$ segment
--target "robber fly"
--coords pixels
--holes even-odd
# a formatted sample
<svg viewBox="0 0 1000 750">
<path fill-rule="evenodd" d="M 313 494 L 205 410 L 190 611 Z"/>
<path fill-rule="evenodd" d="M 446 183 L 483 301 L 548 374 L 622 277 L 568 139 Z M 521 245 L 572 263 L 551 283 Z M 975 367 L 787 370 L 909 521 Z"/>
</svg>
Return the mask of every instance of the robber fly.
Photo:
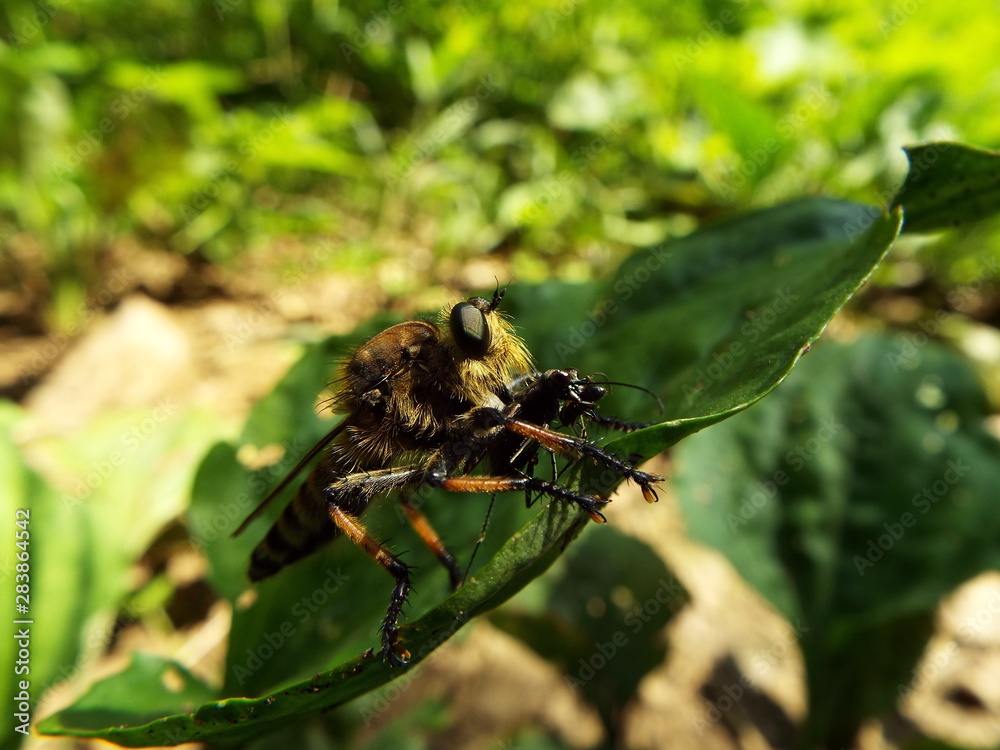
<svg viewBox="0 0 1000 750">
<path fill-rule="evenodd" d="M 621 460 L 581 436 L 565 434 L 550 427 L 591 423 L 626 431 L 643 426 L 604 417 L 596 413 L 596 403 L 607 393 L 604 385 L 571 369 L 535 372 L 525 345 L 498 310 L 505 290 L 496 290 L 491 300 L 475 297 L 443 309 L 436 324 L 414 320 L 389 327 L 365 343 L 340 365 L 333 410 L 346 415 L 298 464 L 234 533 L 239 535 L 318 453 L 323 455 L 251 556 L 248 574 L 252 582 L 265 579 L 343 534 L 392 575 L 395 582 L 380 630 L 383 656 L 392 664 L 406 663 L 410 655 L 399 641 L 399 620 L 411 589 L 410 568 L 368 532 L 359 517 L 375 497 L 400 490 L 400 503 L 409 522 L 448 572 L 454 589 L 461 583 L 462 573 L 435 530 L 407 496 L 420 485 L 452 491 L 492 493 L 514 490 L 576 504 L 599 523 L 608 498 L 585 494 L 533 475 L 540 450 L 572 458 L 585 457 L 638 484 L 648 502 L 656 501 L 653 485 L 664 478 L 634 469 L 635 459 Z M 486 475 L 469 475 L 482 462 L 489 466 Z"/>
</svg>

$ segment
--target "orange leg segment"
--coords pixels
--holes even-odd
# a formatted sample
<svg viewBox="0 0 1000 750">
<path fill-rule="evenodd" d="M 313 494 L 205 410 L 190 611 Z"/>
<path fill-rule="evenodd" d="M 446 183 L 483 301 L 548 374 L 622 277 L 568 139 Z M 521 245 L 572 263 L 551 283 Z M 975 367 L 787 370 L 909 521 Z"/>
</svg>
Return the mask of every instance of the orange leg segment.
<svg viewBox="0 0 1000 750">
<path fill-rule="evenodd" d="M 621 476 L 635 481 L 639 486 L 646 502 L 655 502 L 657 497 L 652 485 L 665 479 L 661 476 L 636 470 L 631 463 L 623 461 L 585 440 L 542 427 L 531 423 L 505 417 L 503 424 L 505 429 L 537 442 L 544 447 L 559 454 L 575 458 L 585 455 L 596 463 L 605 465 Z"/>
<path fill-rule="evenodd" d="M 586 511 L 594 522 L 602 523 L 607 521 L 600 511 L 608 501 L 603 497 L 576 494 L 556 484 L 532 476 L 510 477 L 494 477 L 461 476 L 444 479 L 440 486 L 448 491 L 490 493 L 522 489 L 539 492 L 561 500 L 575 503 Z"/>
<path fill-rule="evenodd" d="M 427 518 L 409 500 L 400 502 L 409 522 L 423 542 L 434 554 L 439 561 L 448 571 L 452 589 L 457 590 L 461 583 L 462 574 L 453 556 L 448 552 L 435 529 L 431 525 Z"/>
<path fill-rule="evenodd" d="M 411 588 L 409 568 L 381 544 L 370 536 L 359 520 L 331 502 L 328 506 L 328 512 L 331 519 L 346 536 L 395 578 L 396 582 L 381 629 L 383 652 L 388 660 L 405 664 L 410 658 L 410 653 L 398 645 L 398 622 L 404 605 Z"/>
</svg>

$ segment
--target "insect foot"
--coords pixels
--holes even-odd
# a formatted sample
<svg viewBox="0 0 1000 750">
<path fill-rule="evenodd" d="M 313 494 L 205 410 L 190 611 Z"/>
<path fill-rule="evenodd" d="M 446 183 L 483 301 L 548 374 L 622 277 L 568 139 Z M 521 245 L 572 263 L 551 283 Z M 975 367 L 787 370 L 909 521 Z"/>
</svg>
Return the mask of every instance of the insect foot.
<svg viewBox="0 0 1000 750">
<path fill-rule="evenodd" d="M 628 478 L 635 482 L 640 488 L 644 498 L 649 503 L 653 503 L 658 502 L 658 496 L 655 488 L 655 484 L 665 481 L 665 476 L 638 471 L 629 472 Z"/>
</svg>

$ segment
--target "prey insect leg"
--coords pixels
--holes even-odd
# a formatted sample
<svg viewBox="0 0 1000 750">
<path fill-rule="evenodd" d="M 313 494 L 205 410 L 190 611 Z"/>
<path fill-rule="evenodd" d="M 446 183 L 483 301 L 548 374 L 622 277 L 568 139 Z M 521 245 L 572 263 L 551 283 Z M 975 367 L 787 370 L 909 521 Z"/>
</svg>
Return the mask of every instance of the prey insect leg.
<svg viewBox="0 0 1000 750">
<path fill-rule="evenodd" d="M 656 423 L 650 422 L 629 422 L 595 413 L 591 413 L 588 418 L 592 422 L 601 426 L 628 433 L 649 427 Z"/>
</svg>

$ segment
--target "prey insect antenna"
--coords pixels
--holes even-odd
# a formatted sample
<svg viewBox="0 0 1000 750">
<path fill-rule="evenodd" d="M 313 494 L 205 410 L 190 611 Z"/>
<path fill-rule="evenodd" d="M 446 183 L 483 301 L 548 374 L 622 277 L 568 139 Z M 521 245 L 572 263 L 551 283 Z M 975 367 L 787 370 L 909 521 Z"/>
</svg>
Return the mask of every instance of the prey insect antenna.
<svg viewBox="0 0 1000 750">
<path fill-rule="evenodd" d="M 626 387 L 641 391 L 652 397 L 656 402 L 661 415 L 665 413 L 664 405 L 661 398 L 654 392 L 642 386 L 618 381 L 602 380 L 602 384 Z"/>
</svg>

